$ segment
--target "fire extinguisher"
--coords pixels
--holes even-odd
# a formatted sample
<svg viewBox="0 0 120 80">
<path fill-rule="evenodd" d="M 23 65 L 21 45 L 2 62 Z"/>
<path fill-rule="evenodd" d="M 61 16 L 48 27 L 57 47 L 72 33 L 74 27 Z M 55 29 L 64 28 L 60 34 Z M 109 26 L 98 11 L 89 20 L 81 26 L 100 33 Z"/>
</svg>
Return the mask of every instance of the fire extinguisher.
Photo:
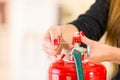
<svg viewBox="0 0 120 80">
<path fill-rule="evenodd" d="M 64 59 L 62 56 L 62 59 L 58 60 L 50 65 L 49 70 L 49 80 L 106 80 L 106 69 L 103 64 L 93 62 L 87 61 L 83 58 L 84 56 L 84 48 L 82 47 L 80 47 L 81 39 L 80 41 L 80 37 L 78 34 L 76 37 L 76 34 L 73 38 L 73 43 L 71 43 L 75 45 L 74 46 L 69 55 L 73 57 L 70 59 Z M 64 56 L 67 54 L 63 54 Z M 73 58 L 75 59 L 72 59 Z"/>
</svg>

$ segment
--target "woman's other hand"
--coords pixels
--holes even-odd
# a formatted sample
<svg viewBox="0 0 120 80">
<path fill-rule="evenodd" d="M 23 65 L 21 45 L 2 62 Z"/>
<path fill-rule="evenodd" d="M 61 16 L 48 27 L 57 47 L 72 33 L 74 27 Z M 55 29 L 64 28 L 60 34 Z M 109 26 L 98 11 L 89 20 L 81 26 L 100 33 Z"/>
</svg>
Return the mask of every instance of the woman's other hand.
<svg viewBox="0 0 120 80">
<path fill-rule="evenodd" d="M 87 53 L 85 53 L 85 58 L 89 60 L 89 61 L 93 61 L 98 62 L 107 61 L 111 60 L 112 54 L 110 52 L 111 46 L 107 45 L 97 41 L 92 40 L 86 37 L 83 33 L 84 32 L 80 32 L 81 36 L 81 39 L 83 43 L 87 45 Z"/>
</svg>

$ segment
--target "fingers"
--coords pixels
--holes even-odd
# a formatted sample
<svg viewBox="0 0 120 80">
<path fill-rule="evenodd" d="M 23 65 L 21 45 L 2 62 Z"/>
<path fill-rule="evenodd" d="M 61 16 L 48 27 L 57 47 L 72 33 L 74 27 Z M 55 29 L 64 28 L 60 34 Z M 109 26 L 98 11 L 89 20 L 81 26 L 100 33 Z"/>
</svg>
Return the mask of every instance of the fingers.
<svg viewBox="0 0 120 80">
<path fill-rule="evenodd" d="M 44 38 L 43 38 L 46 43 L 50 44 L 51 42 L 51 45 L 57 45 L 57 44 L 59 41 L 59 39 L 61 35 L 61 30 L 59 26 L 55 27 L 57 26 L 53 27 L 52 27 L 45 33 Z"/>
<path fill-rule="evenodd" d="M 91 57 L 91 55 L 94 45 L 96 42 L 96 41 L 90 39 L 85 36 L 83 31 L 81 31 L 80 34 L 82 43 L 86 44 L 87 46 L 87 52 L 84 54 L 86 59 L 90 57 Z"/>
<path fill-rule="evenodd" d="M 59 28 L 58 26 L 54 28 L 49 30 L 50 37 L 52 44 L 57 45 L 58 45 L 59 39 L 61 35 L 61 33 L 60 26 Z"/>
<path fill-rule="evenodd" d="M 45 52 L 46 53 L 51 56 L 55 56 L 61 53 L 62 49 L 62 45 L 60 45 L 56 48 L 53 48 L 43 45 L 43 49 Z"/>
<path fill-rule="evenodd" d="M 62 50 L 62 45 L 60 45 L 58 44 L 61 36 L 61 31 L 59 26 L 55 27 L 57 26 L 53 27 L 52 27 L 46 32 L 42 46 L 44 51 L 45 51 L 45 53 L 49 54 L 47 55 L 56 56 L 58 54 L 60 54 Z"/>
<path fill-rule="evenodd" d="M 81 40 L 84 44 L 88 45 L 93 43 L 94 42 L 96 41 L 90 39 L 85 36 L 83 31 L 80 31 Z"/>
</svg>

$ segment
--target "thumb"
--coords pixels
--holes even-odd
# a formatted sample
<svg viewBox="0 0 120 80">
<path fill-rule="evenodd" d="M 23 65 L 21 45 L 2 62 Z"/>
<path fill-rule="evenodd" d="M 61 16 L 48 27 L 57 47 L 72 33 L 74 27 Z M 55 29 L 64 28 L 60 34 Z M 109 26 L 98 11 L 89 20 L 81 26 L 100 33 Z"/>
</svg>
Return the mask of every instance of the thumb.
<svg viewBox="0 0 120 80">
<path fill-rule="evenodd" d="M 94 41 L 90 39 L 85 36 L 83 31 L 80 31 L 81 40 L 84 44 L 89 45 L 87 44 L 92 44 Z"/>
<path fill-rule="evenodd" d="M 49 31 L 51 39 L 52 44 L 54 45 L 58 45 L 61 34 L 61 32 L 60 27 L 55 27 Z"/>
</svg>

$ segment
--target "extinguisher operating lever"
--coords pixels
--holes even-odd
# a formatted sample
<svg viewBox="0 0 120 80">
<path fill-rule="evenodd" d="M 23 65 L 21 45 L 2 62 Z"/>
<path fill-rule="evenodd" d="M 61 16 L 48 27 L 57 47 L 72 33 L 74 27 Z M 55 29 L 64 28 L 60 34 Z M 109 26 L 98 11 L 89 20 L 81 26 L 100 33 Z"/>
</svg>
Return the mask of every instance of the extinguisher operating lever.
<svg viewBox="0 0 120 80">
<path fill-rule="evenodd" d="M 81 52 L 75 49 L 74 48 L 72 52 L 72 56 L 73 56 L 75 61 L 77 74 L 78 80 L 84 80 L 84 77 L 82 65 L 82 61 Z"/>
</svg>

